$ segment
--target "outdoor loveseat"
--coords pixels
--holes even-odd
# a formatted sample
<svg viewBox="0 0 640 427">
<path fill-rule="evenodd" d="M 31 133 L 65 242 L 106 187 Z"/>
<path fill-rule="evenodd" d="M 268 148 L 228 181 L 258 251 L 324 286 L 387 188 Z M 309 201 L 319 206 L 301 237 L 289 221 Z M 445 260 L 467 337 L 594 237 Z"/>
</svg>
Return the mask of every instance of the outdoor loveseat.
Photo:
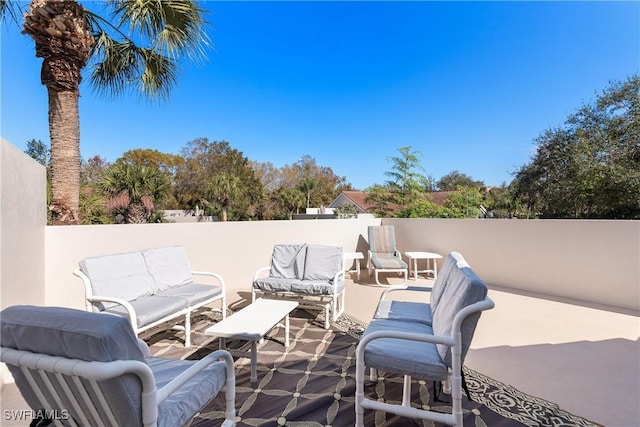
<svg viewBox="0 0 640 427">
<path fill-rule="evenodd" d="M 344 311 L 345 290 L 343 260 L 343 251 L 341 247 L 310 244 L 276 244 L 273 249 L 271 257 L 270 267 L 261 268 L 255 273 L 252 284 L 252 302 L 260 295 L 269 298 L 284 298 L 299 301 L 301 307 L 322 305 L 324 309 L 326 330 L 330 327 L 330 320 L 335 321 Z"/>
<path fill-rule="evenodd" d="M 189 260 L 184 249 L 180 246 L 171 246 L 124 253 L 85 258 L 79 262 L 80 268 L 73 272 L 84 281 L 86 306 L 87 311 L 105 312 L 128 317 L 134 331 L 138 334 L 168 321 L 184 317 L 185 346 L 190 347 L 191 318 L 192 312 L 220 300 L 222 317 L 226 318 L 226 303 L 225 284 L 221 276 L 215 273 L 202 271 L 191 271 Z M 212 277 L 216 284 L 202 284 L 194 282 L 193 275 Z"/>
<path fill-rule="evenodd" d="M 476 328 L 481 312 L 494 307 L 494 303 L 487 295 L 487 286 L 471 269 L 460 253 L 452 252 L 447 257 L 432 289 L 426 288 L 402 286 L 389 289 L 383 293 L 374 317 L 367 327 L 356 351 L 356 426 L 363 427 L 364 409 L 380 410 L 412 418 L 432 420 L 450 425 L 462 426 L 461 394 L 463 387 L 469 398 L 469 392 L 464 381 L 462 366 Z M 451 381 L 452 412 L 448 414 L 411 407 L 410 400 L 411 378 L 420 380 Z M 399 405 L 371 400 L 364 397 L 365 366 L 371 369 L 371 381 L 375 379 L 376 369 L 386 373 L 404 375 L 403 402 Z M 386 296 L 395 290 L 431 291 L 431 301 L 415 302 L 386 300 Z"/>
</svg>

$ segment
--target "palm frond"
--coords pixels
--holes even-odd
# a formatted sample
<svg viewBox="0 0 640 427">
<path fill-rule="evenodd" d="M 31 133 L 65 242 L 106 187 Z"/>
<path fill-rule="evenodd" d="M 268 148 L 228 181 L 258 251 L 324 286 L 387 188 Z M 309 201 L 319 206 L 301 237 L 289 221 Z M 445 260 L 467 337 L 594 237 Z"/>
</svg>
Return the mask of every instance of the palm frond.
<svg viewBox="0 0 640 427">
<path fill-rule="evenodd" d="M 19 25 L 19 19 L 23 14 L 24 12 L 21 4 L 13 0 L 0 0 L 0 21 L 4 21 L 5 19 L 9 19 L 18 25 Z"/>
</svg>

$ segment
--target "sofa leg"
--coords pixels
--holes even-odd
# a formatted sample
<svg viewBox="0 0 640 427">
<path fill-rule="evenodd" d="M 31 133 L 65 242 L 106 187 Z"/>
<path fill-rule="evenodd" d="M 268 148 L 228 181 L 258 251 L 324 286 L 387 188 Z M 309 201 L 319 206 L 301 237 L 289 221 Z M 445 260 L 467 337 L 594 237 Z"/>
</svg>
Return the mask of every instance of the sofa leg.
<svg viewBox="0 0 640 427">
<path fill-rule="evenodd" d="M 468 399 L 468 400 L 472 401 L 471 397 L 470 396 L 470 392 L 466 382 L 465 377 L 464 371 L 461 365 L 461 374 L 462 386 Z"/>
<path fill-rule="evenodd" d="M 191 346 L 191 335 L 190 337 L 191 331 L 191 324 L 190 313 L 185 314 L 185 347 L 188 347 L 187 348 Z"/>
</svg>

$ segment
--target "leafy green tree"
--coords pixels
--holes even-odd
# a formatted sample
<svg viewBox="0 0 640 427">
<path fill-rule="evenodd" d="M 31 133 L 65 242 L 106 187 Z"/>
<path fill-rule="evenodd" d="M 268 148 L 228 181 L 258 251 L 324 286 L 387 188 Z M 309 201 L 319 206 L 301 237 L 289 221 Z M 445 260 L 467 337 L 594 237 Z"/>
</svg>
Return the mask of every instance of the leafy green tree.
<svg viewBox="0 0 640 427">
<path fill-rule="evenodd" d="M 450 194 L 445 202 L 445 207 L 451 211 L 455 217 L 462 218 L 478 218 L 480 213 L 480 207 L 483 201 L 483 195 L 477 188 L 471 187 L 458 186 L 455 191 Z"/>
<path fill-rule="evenodd" d="M 215 175 L 207 182 L 206 187 L 207 200 L 206 201 L 207 206 L 221 212 L 221 221 L 228 221 L 228 209 L 230 202 L 243 196 L 240 180 L 237 176 L 226 173 L 221 173 L 216 175 Z"/>
<path fill-rule="evenodd" d="M 373 185 L 367 191 L 367 195 L 365 199 L 366 202 L 372 205 L 371 209 L 375 216 L 380 217 L 389 217 L 393 209 L 392 203 L 393 197 L 389 189 L 381 185 Z"/>
<path fill-rule="evenodd" d="M 50 206 L 54 224 L 79 224 L 80 164 L 79 87 L 82 77 L 82 71 L 89 63 L 93 65 L 90 80 L 95 88 L 105 93 L 120 94 L 131 88 L 151 98 L 166 98 L 177 81 L 178 66 L 186 59 L 198 59 L 203 57 L 203 48 L 207 43 L 202 10 L 191 0 L 128 1 L 93 2 L 32 0 L 24 17 L 23 32 L 34 40 L 36 56 L 42 58 L 41 83 L 48 89 L 49 125 L 51 144 L 51 166 L 52 198 Z M 0 18 L 17 21 L 22 12 L 20 3 L 1 1 L 0 6 Z M 85 6 L 93 6 L 111 13 L 110 18 L 103 18 Z"/>
<path fill-rule="evenodd" d="M 516 172 L 512 186 L 514 194 L 534 216 L 557 218 L 602 218 L 635 219 L 640 218 L 640 120 L 640 78 L 636 75 L 623 82 L 613 82 L 593 103 L 584 105 L 568 118 L 562 127 L 547 130 L 536 139 L 537 147 L 536 153 L 531 161 Z"/>
<path fill-rule="evenodd" d="M 108 202 L 108 210 L 114 215 L 116 222 L 135 223 L 147 223 L 154 210 L 154 203 L 161 201 L 168 193 L 170 189 L 170 184 L 166 174 L 156 168 L 145 166 L 120 163 L 112 165 L 104 174 L 100 183 L 100 187 L 110 198 Z"/>
<path fill-rule="evenodd" d="M 400 155 L 388 158 L 392 163 L 392 169 L 384 174 L 390 179 L 386 182 L 386 186 L 389 190 L 392 202 L 403 208 L 415 200 L 422 198 L 426 192 L 430 191 L 430 183 L 428 178 L 419 172 L 424 170 L 420 163 L 422 152 L 412 149 L 411 145 L 398 148 Z"/>
<path fill-rule="evenodd" d="M 275 191 L 275 195 L 279 203 L 287 209 L 287 215 L 289 220 L 291 220 L 293 213 L 299 213 L 300 208 L 304 206 L 305 200 L 305 194 L 297 188 L 280 187 Z"/>
<path fill-rule="evenodd" d="M 358 210 L 355 205 L 348 203 L 349 204 L 340 205 L 334 208 L 334 213 L 336 217 L 341 219 L 356 218 L 358 217 Z"/>
<path fill-rule="evenodd" d="M 455 218 L 459 216 L 452 210 L 446 207 L 436 204 L 427 198 L 416 200 L 406 207 L 398 212 L 395 216 L 402 218 Z"/>
<path fill-rule="evenodd" d="M 458 186 L 471 187 L 481 188 L 485 187 L 484 182 L 475 180 L 469 176 L 456 170 L 455 170 L 440 178 L 436 185 L 439 191 L 455 191 Z"/>
<path fill-rule="evenodd" d="M 224 174 L 228 177 L 237 177 L 233 179 L 235 188 L 233 192 L 229 192 L 224 202 L 228 220 L 248 220 L 256 217 L 264 195 L 263 187 L 256 175 L 249 160 L 239 151 L 231 147 L 227 141 L 210 141 L 206 138 L 199 138 L 189 142 L 180 152 L 185 161 L 177 166 L 175 181 L 177 198 L 182 208 L 193 208 L 198 205 L 215 203 L 222 214 L 220 201 L 214 201 L 211 196 L 220 196 L 209 191 L 214 187 L 215 177 Z"/>
<path fill-rule="evenodd" d="M 40 140 L 30 139 L 32 140 L 27 141 L 27 145 L 25 153 L 31 157 L 39 163 L 48 168 L 50 164 L 50 148 L 44 143 Z"/>
</svg>

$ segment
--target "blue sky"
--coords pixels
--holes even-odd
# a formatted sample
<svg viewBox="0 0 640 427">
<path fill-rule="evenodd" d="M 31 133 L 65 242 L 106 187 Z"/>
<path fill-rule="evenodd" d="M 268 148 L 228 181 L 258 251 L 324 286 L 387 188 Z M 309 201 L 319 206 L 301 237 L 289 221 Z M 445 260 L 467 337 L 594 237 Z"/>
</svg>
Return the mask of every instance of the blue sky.
<svg viewBox="0 0 640 427">
<path fill-rule="evenodd" d="M 111 99 L 94 92 L 86 80 L 81 86 L 80 110 L 82 158 L 98 155 L 112 162 L 131 148 L 151 148 L 174 154 L 196 137 L 227 141 L 251 160 L 273 163 L 277 167 L 297 162 L 304 154 L 314 157 L 319 165 L 328 166 L 359 190 L 385 181 L 384 173 L 392 168 L 388 157 L 396 155 L 398 147 L 409 146 L 423 154 L 424 173 L 436 180 L 455 169 L 491 186 L 511 181 L 513 171 L 530 160 L 535 148 L 534 139 L 549 128 L 558 126 L 583 103 L 590 102 L 613 80 L 623 80 L 640 70 L 640 2 L 328 2 L 205 2 L 213 45 L 205 64 L 185 66 L 179 75 L 179 84 L 168 103 L 155 105 L 134 95 Z M 35 58 L 33 42 L 13 25 L 1 24 L 1 136 L 22 150 L 31 138 L 49 142 L 46 89 L 40 84 L 40 60 Z M 95 8 L 95 4 L 81 1 L 86 7 Z"/>
</svg>

